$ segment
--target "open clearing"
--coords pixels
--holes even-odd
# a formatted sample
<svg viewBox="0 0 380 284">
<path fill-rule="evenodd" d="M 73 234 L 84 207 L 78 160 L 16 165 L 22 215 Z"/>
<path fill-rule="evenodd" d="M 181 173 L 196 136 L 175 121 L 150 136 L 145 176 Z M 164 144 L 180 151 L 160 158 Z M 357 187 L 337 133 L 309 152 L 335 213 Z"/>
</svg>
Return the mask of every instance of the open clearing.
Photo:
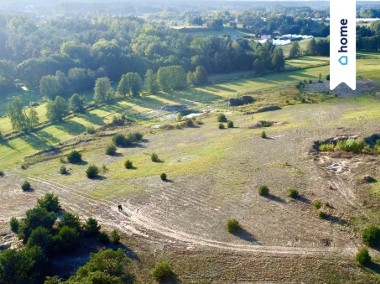
<svg viewBox="0 0 380 284">
<path fill-rule="evenodd" d="M 296 283 L 325 283 L 327 278 L 333 283 L 376 283 L 379 279 L 374 268 L 375 273 L 367 272 L 355 266 L 353 258 L 361 244 L 360 231 L 367 223 L 380 224 L 378 183 L 370 185 L 362 182 L 363 176 L 369 175 L 380 181 L 379 156 L 356 155 L 346 158 L 323 153 L 312 154 L 311 149 L 315 141 L 343 135 L 356 135 L 367 137 L 379 132 L 380 114 L 380 98 L 377 92 L 360 96 L 335 98 L 320 94 L 307 94 L 309 100 L 326 96 L 320 103 L 297 103 L 293 96 L 299 95 L 293 86 L 298 81 L 309 76 L 315 80 L 319 73 L 326 74 L 328 65 L 314 68 L 268 75 L 258 78 L 241 78 L 173 94 L 119 101 L 117 104 L 90 111 L 87 115 L 72 117 L 61 124 L 48 126 L 28 136 L 11 139 L 8 144 L 0 145 L 0 162 L 5 171 L 5 177 L 0 178 L 0 221 L 7 222 L 11 216 L 21 217 L 27 209 L 34 206 L 36 198 L 47 192 L 53 192 L 58 195 L 65 209 L 79 213 L 82 219 L 93 215 L 104 227 L 116 228 L 127 235 L 127 241 L 147 263 L 160 258 L 172 259 L 183 283 L 192 283 L 196 280 L 211 280 L 215 283 L 261 283 L 265 282 Z M 163 105 L 182 103 L 199 110 L 210 109 L 199 118 L 204 123 L 197 127 L 171 130 L 152 129 L 153 124 L 175 123 L 174 119 L 157 111 Z M 144 133 L 144 142 L 134 148 L 118 148 L 118 155 L 111 157 L 103 153 L 116 131 L 126 133 L 136 130 Z M 82 134 L 87 126 L 102 127 L 114 114 L 126 112 L 139 123 L 116 129 L 100 130 L 96 135 Z M 86 163 L 82 165 L 67 164 L 70 175 L 60 175 L 58 171 L 62 163 L 59 159 L 73 149 L 80 150 Z M 233 96 L 237 92 L 253 95 L 257 100 L 255 104 L 237 108 L 227 108 L 224 99 Z M 220 109 L 234 122 L 235 128 L 220 130 L 215 120 Z M 103 168 L 100 179 L 90 180 L 85 177 L 86 166 L 93 164 Z M 244 229 L 236 234 L 229 234 L 225 227 L 227 219 L 237 218 Z M 263 129 L 250 129 L 259 120 L 280 122 L 265 129 L 268 139 L 262 139 L 260 135 Z M 259 106 L 278 102 L 283 108 L 277 111 L 251 114 Z M 317 199 L 322 201 L 322 210 L 329 215 L 325 220 L 317 216 L 318 211 L 310 204 Z M 260 184 L 267 184 L 271 192 L 268 197 L 260 197 L 257 190 Z M 301 197 L 293 200 L 286 195 L 290 187 L 298 188 Z M 32 183 L 33 192 L 22 192 L 20 185 L 26 179 Z M 163 163 L 153 163 L 150 158 L 152 152 L 157 153 Z M 124 169 L 124 161 L 130 159 L 136 168 L 132 170 Z M 58 147 L 55 152 L 35 154 L 52 146 Z M 148 272 L 140 271 L 142 281 L 149 281 Z M 160 173 L 167 173 L 169 182 L 160 181 Z M 119 203 L 124 207 L 123 213 L 116 210 Z M 29 166 L 25 171 L 20 168 L 21 162 Z M 370 251 L 377 260 L 380 256 L 376 251 Z M 285 99 L 292 101 L 286 106 Z M 368 59 L 359 59 L 368 64 Z"/>
</svg>

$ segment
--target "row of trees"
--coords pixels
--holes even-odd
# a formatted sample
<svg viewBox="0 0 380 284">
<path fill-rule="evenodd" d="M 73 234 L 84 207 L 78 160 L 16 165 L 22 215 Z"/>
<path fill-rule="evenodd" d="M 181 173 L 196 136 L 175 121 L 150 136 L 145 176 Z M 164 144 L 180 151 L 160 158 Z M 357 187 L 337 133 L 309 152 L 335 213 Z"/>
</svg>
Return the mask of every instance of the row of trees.
<svg viewBox="0 0 380 284">
<path fill-rule="evenodd" d="M 39 124 L 40 119 L 37 110 L 32 106 L 24 108 L 21 102 L 20 98 L 14 98 L 8 103 L 7 110 L 7 114 L 11 122 L 13 130 L 18 131 L 22 131 L 27 132 L 31 131 L 36 128 Z M 49 121 L 62 121 L 64 117 L 68 115 L 70 111 L 74 113 L 81 113 L 85 112 L 85 102 L 83 97 L 78 94 L 73 94 L 68 101 L 60 96 L 56 96 L 54 100 L 50 100 L 47 104 L 47 111 L 46 115 Z"/>
</svg>

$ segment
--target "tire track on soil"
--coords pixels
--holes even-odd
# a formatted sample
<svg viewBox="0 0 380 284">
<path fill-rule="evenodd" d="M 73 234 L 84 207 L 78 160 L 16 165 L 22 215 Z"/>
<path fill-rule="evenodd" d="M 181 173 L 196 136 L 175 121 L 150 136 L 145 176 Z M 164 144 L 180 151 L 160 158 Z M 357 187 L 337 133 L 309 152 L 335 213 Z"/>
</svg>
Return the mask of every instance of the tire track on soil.
<svg viewBox="0 0 380 284">
<path fill-rule="evenodd" d="M 339 253 L 345 255 L 352 255 L 357 249 L 352 247 L 338 248 L 331 247 L 327 248 L 294 247 L 278 246 L 270 246 L 238 244 L 219 241 L 184 232 L 179 230 L 173 229 L 166 224 L 163 224 L 158 221 L 140 214 L 142 213 L 127 201 L 127 205 L 123 204 L 124 212 L 117 211 L 117 204 L 108 200 L 96 200 L 87 194 L 66 186 L 45 179 L 37 178 L 28 178 L 36 182 L 48 186 L 58 192 L 60 191 L 66 193 L 62 198 L 64 202 L 69 207 L 73 206 L 78 207 L 83 215 L 88 216 L 93 210 L 87 209 L 90 205 L 95 208 L 98 215 L 98 221 L 102 224 L 117 228 L 123 232 L 129 234 L 131 233 L 151 239 L 152 235 L 150 233 L 152 232 L 191 247 L 196 246 L 202 246 L 238 252 L 255 253 L 264 253 L 288 255 L 319 255 L 329 253 Z M 81 198 L 83 206 L 74 205 L 78 202 L 77 198 Z M 130 212 L 130 216 L 126 212 Z M 89 215 L 94 217 L 94 214 Z"/>
</svg>

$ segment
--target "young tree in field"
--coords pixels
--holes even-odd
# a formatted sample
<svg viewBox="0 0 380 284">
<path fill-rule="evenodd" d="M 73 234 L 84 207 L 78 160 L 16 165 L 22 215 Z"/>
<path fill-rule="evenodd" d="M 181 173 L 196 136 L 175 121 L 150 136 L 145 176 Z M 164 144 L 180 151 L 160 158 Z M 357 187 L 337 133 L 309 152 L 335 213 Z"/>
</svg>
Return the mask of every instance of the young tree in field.
<svg viewBox="0 0 380 284">
<path fill-rule="evenodd" d="M 152 69 L 148 69 L 145 75 L 144 82 L 145 88 L 148 94 L 148 95 L 152 95 L 157 94 L 159 89 L 158 88 L 156 75 L 154 73 Z"/>
<path fill-rule="evenodd" d="M 112 100 L 114 95 L 114 91 L 111 85 L 110 79 L 106 77 L 102 77 L 97 79 L 95 84 L 94 93 L 94 99 L 95 103 L 108 103 Z"/>
<path fill-rule="evenodd" d="M 72 95 L 69 100 L 69 109 L 74 113 L 83 113 L 85 112 L 84 103 L 84 99 L 78 94 L 76 93 Z"/>
<path fill-rule="evenodd" d="M 37 111 L 32 107 L 31 106 L 28 110 L 27 116 L 29 124 L 29 128 L 33 129 L 34 128 L 38 125 L 39 121 L 39 119 Z"/>
<path fill-rule="evenodd" d="M 272 64 L 273 68 L 277 71 L 283 70 L 285 65 L 284 55 L 283 54 L 283 50 L 280 48 L 276 48 L 276 49 L 272 58 Z"/>
<path fill-rule="evenodd" d="M 306 49 L 306 53 L 309 55 L 317 55 L 317 44 L 315 38 L 311 39 L 307 44 Z"/>
<path fill-rule="evenodd" d="M 165 67 L 160 67 L 157 73 L 157 80 L 160 87 L 163 91 L 170 91 L 185 88 L 187 85 L 187 76 L 185 70 L 180 66 L 169 66 Z"/>
<path fill-rule="evenodd" d="M 7 109 L 7 113 L 12 125 L 12 128 L 17 131 L 24 131 L 28 130 L 29 126 L 29 120 L 23 109 L 23 107 L 20 99 L 19 98 L 15 98 L 8 104 Z"/>
<path fill-rule="evenodd" d="M 195 71 L 194 74 L 194 80 L 196 85 L 203 85 L 207 83 L 208 81 L 208 75 L 206 70 L 203 66 L 199 65 L 200 66 L 197 66 Z"/>
<path fill-rule="evenodd" d="M 118 85 L 117 90 L 120 94 L 124 96 L 124 95 L 128 94 L 133 97 L 137 97 L 139 94 L 142 88 L 143 83 L 141 78 L 139 74 L 137 73 L 130 72 L 123 75 Z"/>
<path fill-rule="evenodd" d="M 62 121 L 65 116 L 68 115 L 69 110 L 67 102 L 62 97 L 58 96 L 57 96 L 54 101 L 50 101 L 47 105 L 47 118 L 51 121 Z"/>
<path fill-rule="evenodd" d="M 292 44 L 289 54 L 289 58 L 295 58 L 300 56 L 301 55 L 301 51 L 300 46 L 298 41 L 294 41 Z"/>
</svg>

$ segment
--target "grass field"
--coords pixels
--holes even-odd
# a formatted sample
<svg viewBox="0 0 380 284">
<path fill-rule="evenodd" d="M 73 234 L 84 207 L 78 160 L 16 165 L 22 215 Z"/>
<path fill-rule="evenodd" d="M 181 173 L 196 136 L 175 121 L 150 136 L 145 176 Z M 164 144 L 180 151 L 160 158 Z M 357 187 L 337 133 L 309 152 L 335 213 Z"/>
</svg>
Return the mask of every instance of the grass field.
<svg viewBox="0 0 380 284">
<path fill-rule="evenodd" d="M 230 28 L 222 28 L 224 29 L 219 31 L 215 30 L 210 30 L 203 27 L 196 27 L 198 26 L 193 27 L 175 26 L 170 27 L 177 30 L 179 30 L 184 33 L 194 36 L 194 37 L 199 36 L 209 36 L 218 37 L 228 35 L 231 37 L 241 38 L 246 37 L 255 38 L 255 35 L 250 33 L 244 32 L 236 29 Z"/>
<path fill-rule="evenodd" d="M 329 73 L 329 68 L 327 58 L 319 57 L 305 57 L 287 61 L 287 69 L 301 68 L 297 70 L 269 74 L 255 78 L 251 72 L 244 72 L 222 75 L 210 76 L 210 81 L 219 82 L 201 87 L 161 95 L 122 100 L 113 105 L 106 105 L 90 111 L 86 114 L 72 117 L 67 119 L 61 124 L 48 126 L 30 135 L 9 140 L 6 144 L 0 145 L 0 162 L 3 166 L 22 163 L 22 158 L 35 152 L 48 149 L 53 145 L 69 140 L 85 132 L 86 127 L 92 126 L 96 128 L 103 126 L 112 119 L 114 115 L 125 114 L 132 119 L 144 124 L 152 123 L 160 119 L 155 112 L 165 105 L 172 104 L 187 104 L 197 108 L 202 108 L 211 104 L 216 104 L 220 107 L 225 107 L 222 103 L 224 99 L 240 94 L 256 94 L 257 99 L 264 104 L 269 102 L 284 104 L 286 98 L 291 101 L 292 97 L 286 97 L 286 88 L 293 88 L 296 82 L 304 80 L 317 80 L 321 73 L 323 78 Z M 358 54 L 358 75 L 364 78 L 369 78 L 378 81 L 380 77 L 380 54 Z M 12 129 L 8 118 L 2 117 L 0 121 L 0 130 L 4 133 L 9 133 Z M 41 122 L 46 122 L 46 107 L 44 103 L 37 107 Z M 91 97 L 91 93 L 85 93 L 87 98 Z"/>
</svg>

